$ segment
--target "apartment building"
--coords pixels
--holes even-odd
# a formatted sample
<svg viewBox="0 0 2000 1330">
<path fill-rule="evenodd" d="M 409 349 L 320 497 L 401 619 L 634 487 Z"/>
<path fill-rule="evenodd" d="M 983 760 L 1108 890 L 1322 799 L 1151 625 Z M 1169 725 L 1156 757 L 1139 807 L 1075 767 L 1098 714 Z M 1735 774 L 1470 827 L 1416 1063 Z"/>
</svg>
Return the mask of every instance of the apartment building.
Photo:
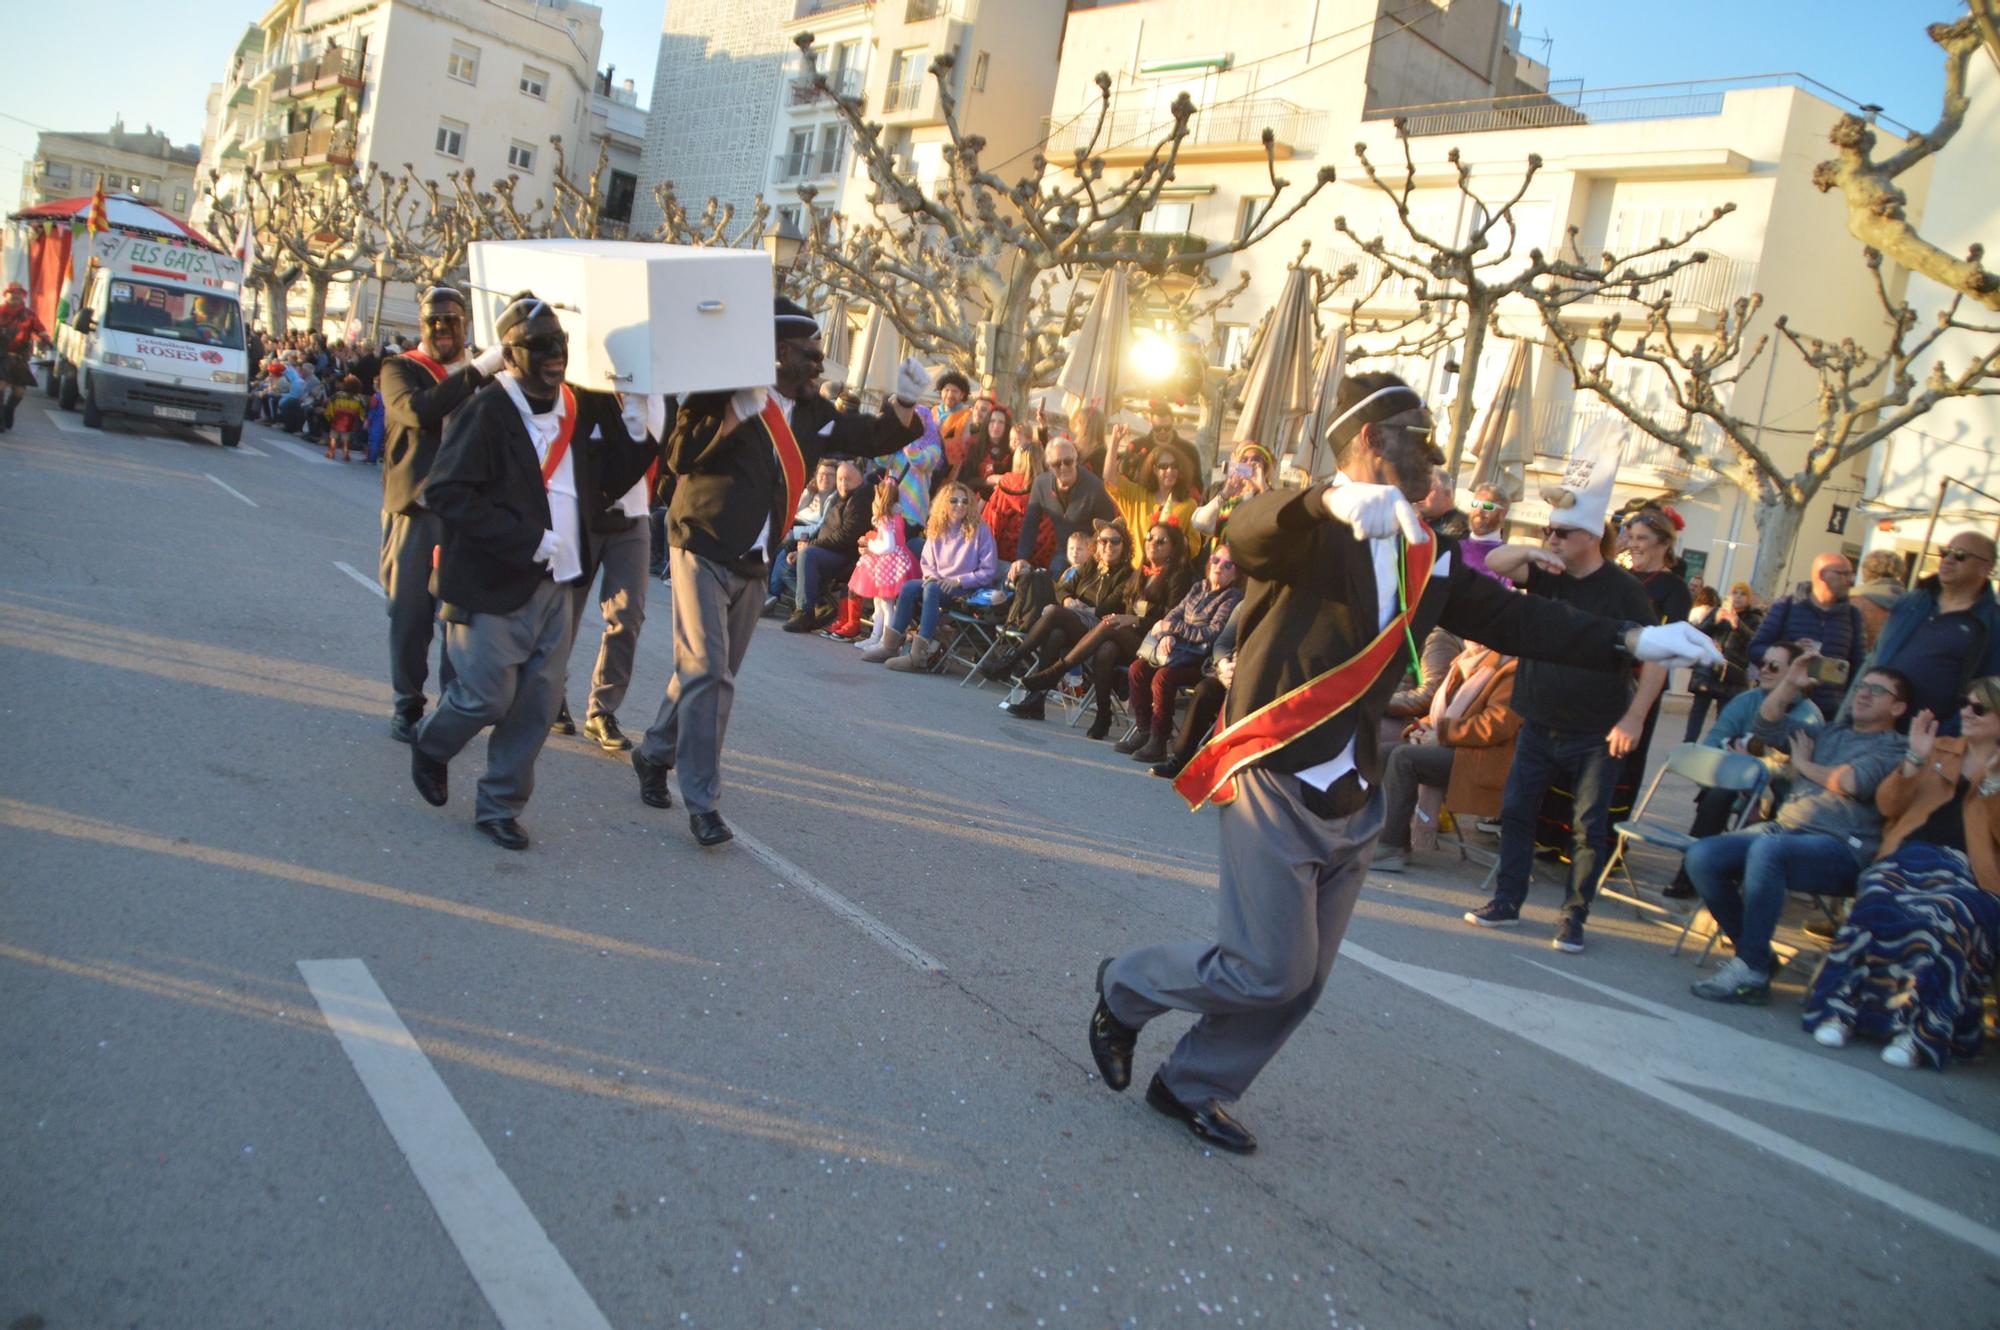
<svg viewBox="0 0 2000 1330">
<path fill-rule="evenodd" d="M 120 119 L 106 132 L 43 132 L 38 135 L 35 155 L 24 167 L 19 206 L 25 208 L 54 200 L 92 194 L 101 183 L 107 194 L 125 193 L 182 218 L 188 217 L 192 203 L 199 153 L 194 146 L 178 146 L 149 125 L 141 132 L 129 131 Z"/>
</svg>

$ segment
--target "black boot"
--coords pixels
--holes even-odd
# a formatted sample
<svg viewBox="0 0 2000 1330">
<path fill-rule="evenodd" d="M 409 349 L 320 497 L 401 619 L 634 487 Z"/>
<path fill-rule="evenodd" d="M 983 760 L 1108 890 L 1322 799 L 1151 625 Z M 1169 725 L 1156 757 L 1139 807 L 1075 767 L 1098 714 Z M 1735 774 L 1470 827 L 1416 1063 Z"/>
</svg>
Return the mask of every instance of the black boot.
<svg viewBox="0 0 2000 1330">
<path fill-rule="evenodd" d="M 1108 706 L 1100 706 L 1087 733 L 1087 738 L 1094 741 L 1101 741 L 1107 738 L 1112 724 L 1112 716 Z"/>
<path fill-rule="evenodd" d="M 1030 691 L 1040 693 L 1047 692 L 1058 684 L 1068 671 L 1068 667 L 1060 660 L 1053 664 L 1036 670 L 1022 677 L 1020 681 L 1023 688 Z"/>
<path fill-rule="evenodd" d="M 1005 711 L 1016 718 L 1040 720 L 1045 719 L 1045 694 L 1034 690 L 1016 702 L 1006 704 Z"/>
<path fill-rule="evenodd" d="M 1001 680 L 1011 675 L 1022 662 L 1026 654 L 1023 650 L 1016 649 L 1005 654 L 981 667 L 979 673 L 984 679 Z"/>
</svg>

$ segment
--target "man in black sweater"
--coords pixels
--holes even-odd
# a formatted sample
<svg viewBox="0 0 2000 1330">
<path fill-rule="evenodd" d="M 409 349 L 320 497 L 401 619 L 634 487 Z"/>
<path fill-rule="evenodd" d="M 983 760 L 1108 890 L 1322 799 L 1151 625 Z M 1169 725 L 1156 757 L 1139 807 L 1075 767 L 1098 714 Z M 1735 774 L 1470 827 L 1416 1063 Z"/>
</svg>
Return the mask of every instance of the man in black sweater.
<svg viewBox="0 0 2000 1330">
<path fill-rule="evenodd" d="M 820 603 L 820 590 L 825 582 L 847 575 L 857 564 L 861 543 L 871 532 L 872 492 L 863 486 L 860 468 L 852 460 L 842 460 L 836 470 L 835 495 L 829 500 L 820 524 L 809 539 L 800 540 L 786 558 L 794 564 L 796 582 L 795 611 L 782 627 L 788 633 L 805 633 L 832 621 Z"/>
<path fill-rule="evenodd" d="M 677 478 L 668 524 L 675 667 L 657 718 L 632 754 L 642 800 L 652 807 L 671 808 L 666 773 L 676 768 L 693 835 L 702 846 L 720 845 L 734 836 L 717 811 L 720 753 L 733 700 L 735 681 L 765 598 L 770 558 L 780 550 L 811 468 L 825 455 L 880 456 L 899 451 L 923 432 L 913 406 L 930 385 L 920 360 L 905 359 L 889 409 L 880 416 L 838 411 L 818 393 L 823 354 L 817 325 L 805 310 L 782 296 L 775 301 L 776 361 L 773 387 L 691 395 L 682 402 L 667 445 L 667 465 Z"/>
<path fill-rule="evenodd" d="M 387 604 L 391 684 L 395 694 L 390 736 L 408 743 L 424 713 L 429 652 L 438 608 L 430 587 L 435 551 L 442 542 L 440 522 L 421 494 L 438 452 L 444 423 L 502 365 L 500 348 L 492 348 L 476 362 L 467 355 L 464 297 L 453 288 L 435 287 L 425 294 L 421 306 L 422 340 L 418 349 L 385 360 L 378 371 L 384 405 L 380 577 Z M 440 692 L 452 681 L 452 664 L 447 651 L 440 660 Z"/>
<path fill-rule="evenodd" d="M 1424 497 L 1439 457 L 1420 397 L 1391 374 L 1347 379 L 1332 436 L 1342 471 L 1332 484 L 1260 494 L 1237 507 L 1229 522 L 1230 551 L 1249 580 L 1224 724 L 1175 782 L 1190 803 L 1222 805 L 1218 939 L 1143 948 L 1103 962 L 1087 1041 L 1109 1088 L 1125 1089 L 1140 1027 L 1170 1009 L 1201 1016 L 1152 1079 L 1146 1102 L 1218 1148 L 1243 1153 L 1256 1148 L 1253 1136 L 1226 1112 L 1312 1009 L 1335 959 L 1384 820 L 1377 728 L 1415 644 L 1437 625 L 1510 654 L 1562 657 L 1605 672 L 1629 670 L 1631 658 L 1714 657 L 1713 644 L 1686 625 L 1649 627 L 1581 614 L 1550 600 L 1516 595 L 1468 567 L 1450 540 L 1433 540 L 1410 505 Z"/>
<path fill-rule="evenodd" d="M 497 321 L 507 369 L 452 416 L 423 493 L 444 527 L 434 586 L 446 625 L 447 650 L 457 670 L 435 710 L 423 720 L 412 739 L 412 778 L 422 798 L 437 807 L 447 802 L 447 763 L 484 728 L 494 726 L 475 810 L 477 828 L 505 849 L 523 850 L 529 842 L 517 819 L 534 789 L 534 765 L 559 706 L 574 632 L 573 600 L 597 570 L 602 540 L 590 521 L 642 477 L 655 454 L 647 443 L 644 401 L 567 387 L 568 339 L 553 310 L 529 292 L 512 299 Z"/>
</svg>

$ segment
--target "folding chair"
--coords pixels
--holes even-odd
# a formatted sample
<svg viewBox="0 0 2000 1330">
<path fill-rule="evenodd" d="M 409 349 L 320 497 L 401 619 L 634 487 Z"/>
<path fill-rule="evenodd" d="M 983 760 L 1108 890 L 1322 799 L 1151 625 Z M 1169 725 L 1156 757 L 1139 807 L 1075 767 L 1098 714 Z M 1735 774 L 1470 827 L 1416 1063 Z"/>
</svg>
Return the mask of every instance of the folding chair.
<svg viewBox="0 0 2000 1330">
<path fill-rule="evenodd" d="M 1758 803 L 1769 775 L 1759 758 L 1693 743 L 1678 744 L 1661 770 L 1657 773 L 1629 819 L 1612 827 L 1617 841 L 1600 881 L 1608 881 L 1615 870 L 1622 875 L 1628 890 L 1620 893 L 1600 885 L 1599 892 L 1625 900 L 1634 907 L 1635 916 L 1658 905 L 1637 896 L 1637 884 L 1629 868 L 1629 850 L 1636 844 L 1684 854 L 1698 839 L 1677 827 L 1645 815 L 1667 774 L 1677 775 L 1704 790 L 1713 789 L 1735 792 L 1743 802 L 1727 831 L 1739 830 Z M 1692 924 L 1696 911 L 1688 916 Z"/>
<path fill-rule="evenodd" d="M 963 666 L 967 672 L 959 687 L 971 682 L 984 687 L 978 671 L 991 657 L 1003 638 L 1003 621 L 1011 596 L 1003 592 L 996 595 L 982 590 L 962 603 L 948 606 L 943 617 L 954 630 L 950 640 L 938 654 L 934 669 L 940 672 L 953 663 Z"/>
</svg>

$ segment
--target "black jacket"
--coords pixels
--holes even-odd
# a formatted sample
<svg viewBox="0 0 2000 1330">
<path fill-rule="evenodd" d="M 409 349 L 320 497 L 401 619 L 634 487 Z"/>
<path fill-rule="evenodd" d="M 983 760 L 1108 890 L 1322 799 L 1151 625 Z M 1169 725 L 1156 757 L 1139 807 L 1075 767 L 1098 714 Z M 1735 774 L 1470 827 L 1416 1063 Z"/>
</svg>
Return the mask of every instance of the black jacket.
<svg viewBox="0 0 2000 1330">
<path fill-rule="evenodd" d="M 706 392 L 686 398 L 675 417 L 666 449 L 667 465 L 677 478 L 669 514 L 668 539 L 672 546 L 729 566 L 744 560 L 763 532 L 776 527 L 771 553 L 778 553 L 794 514 L 787 508 L 783 472 L 764 427 L 756 420 L 743 421 L 726 438 L 719 433 L 730 395 Z M 838 412 L 823 397 L 807 396 L 794 403 L 790 420 L 808 475 L 824 455 L 879 456 L 895 453 L 923 434 L 915 415 L 907 427 L 890 411 L 878 416 Z"/>
<path fill-rule="evenodd" d="M 1304 490 L 1277 490 L 1245 500 L 1229 519 L 1229 545 L 1240 572 L 1249 579 L 1238 630 L 1235 674 L 1224 711 L 1230 724 L 1352 657 L 1378 635 L 1379 613 L 1372 553 L 1346 526 L 1325 516 L 1323 484 Z M 1453 633 L 1510 655 L 1562 661 L 1604 670 L 1630 670 L 1630 661 L 1618 649 L 1624 624 L 1580 613 L 1552 600 L 1514 593 L 1468 567 L 1451 539 L 1439 539 L 1438 560 L 1451 559 L 1443 574 L 1434 574 L 1418 596 L 1411 634 L 1421 643 L 1440 622 Z M 1402 680 L 1408 655 L 1400 652 L 1355 705 L 1253 766 L 1292 773 L 1335 759 L 1354 741 L 1357 770 L 1371 787 L 1380 782 L 1379 722 Z"/>
<path fill-rule="evenodd" d="M 860 540 L 872 527 L 872 492 L 867 486 L 858 486 L 854 491 L 844 496 L 837 495 L 829 501 L 822 522 L 808 543 L 813 546 L 827 549 L 851 558 L 858 558 Z"/>
<path fill-rule="evenodd" d="M 446 604 L 446 613 L 508 613 L 526 603 L 549 572 L 533 558 L 552 521 L 539 459 L 517 408 L 502 386 L 493 382 L 477 393 L 450 421 L 424 489 L 425 501 L 444 523 L 442 554 L 432 582 L 433 594 Z M 651 444 L 627 435 L 614 394 L 577 390 L 577 417 L 570 446 L 578 498 L 583 580 L 587 584 L 596 571 L 600 542 L 591 520 L 641 478 L 656 454 Z"/>
<path fill-rule="evenodd" d="M 435 380 L 427 368 L 401 355 L 383 360 L 379 372 L 379 384 L 384 403 L 383 510 L 395 513 L 415 513 L 421 510 L 417 499 L 434 465 L 446 416 L 470 399 L 486 378 L 468 366 L 449 373 L 442 382 Z"/>
</svg>

